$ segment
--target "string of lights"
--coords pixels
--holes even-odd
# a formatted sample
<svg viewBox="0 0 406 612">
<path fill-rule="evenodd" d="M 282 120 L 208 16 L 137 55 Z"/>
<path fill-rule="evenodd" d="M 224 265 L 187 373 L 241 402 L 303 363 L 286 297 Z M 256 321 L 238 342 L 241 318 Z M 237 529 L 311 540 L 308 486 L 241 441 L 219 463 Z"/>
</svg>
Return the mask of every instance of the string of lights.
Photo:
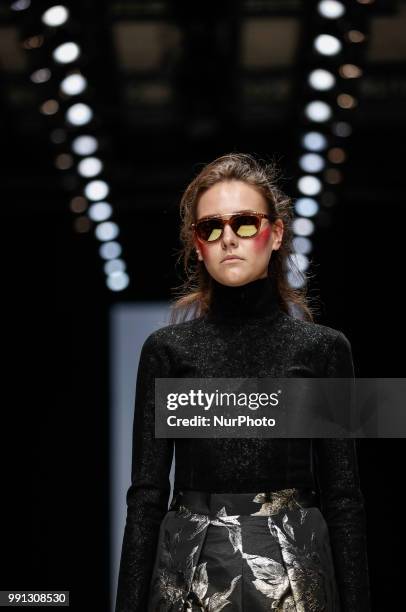
<svg viewBox="0 0 406 612">
<path fill-rule="evenodd" d="M 308 14 L 308 37 L 303 51 L 307 64 L 303 72 L 303 105 L 300 118 L 296 189 L 293 247 L 295 251 L 291 268 L 288 273 L 291 286 L 302 287 L 305 281 L 303 274 L 297 274 L 297 269 L 302 273 L 306 271 L 310 264 L 309 256 L 313 249 L 312 238 L 318 222 L 321 226 L 321 214 L 329 215 L 329 209 L 336 204 L 338 186 L 343 182 L 343 165 L 347 159 L 346 142 L 352 132 L 351 113 L 358 105 L 357 93 L 358 83 L 363 73 L 361 66 L 366 39 L 367 15 L 365 8 L 370 1 L 344 3 L 336 0 L 321 0 Z"/>
<path fill-rule="evenodd" d="M 92 87 L 86 72 L 86 55 L 75 35 L 78 30 L 70 9 L 63 5 L 50 5 L 40 13 L 29 0 L 19 0 L 11 4 L 11 10 L 30 13 L 26 28 L 31 31 L 22 42 L 23 47 L 32 55 L 30 64 L 34 67 L 29 78 L 34 85 L 42 88 L 40 94 L 42 101 L 39 108 L 40 113 L 47 118 L 51 142 L 56 151 L 55 166 L 63 172 L 70 171 L 70 176 L 65 178 L 63 185 L 73 193 L 70 202 L 70 209 L 75 216 L 74 227 L 77 234 L 86 234 L 92 229 L 99 244 L 99 253 L 102 260 L 108 289 L 112 291 L 123 291 L 129 284 L 130 280 L 122 253 L 123 249 L 119 240 L 120 230 L 117 222 L 113 220 L 114 212 L 110 197 L 111 188 L 106 176 L 99 135 L 102 128 L 91 93 Z"/>
</svg>

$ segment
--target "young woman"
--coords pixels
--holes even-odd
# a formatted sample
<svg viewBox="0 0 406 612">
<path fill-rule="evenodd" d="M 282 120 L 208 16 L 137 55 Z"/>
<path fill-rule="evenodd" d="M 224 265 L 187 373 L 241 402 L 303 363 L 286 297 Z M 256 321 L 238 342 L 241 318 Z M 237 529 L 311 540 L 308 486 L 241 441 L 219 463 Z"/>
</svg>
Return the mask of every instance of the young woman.
<svg viewBox="0 0 406 612">
<path fill-rule="evenodd" d="M 144 612 L 198 610 L 217 612 L 226 607 L 231 611 L 360 612 L 369 610 L 369 588 L 363 496 L 360 487 L 354 439 L 220 438 L 166 440 L 154 437 L 154 378 L 169 378 L 354 377 L 351 346 L 343 332 L 314 323 L 303 290 L 293 289 L 288 282 L 288 258 L 292 251 L 291 202 L 276 185 L 273 167 L 245 154 L 228 154 L 205 166 L 184 192 L 181 204 L 185 267 L 189 275 L 183 295 L 176 301 L 171 324 L 152 333 L 143 344 L 137 378 L 133 441 L 132 483 L 127 494 L 128 507 L 119 576 L 116 612 Z M 174 495 L 168 512 L 170 488 L 169 475 L 175 445 L 175 472 Z M 178 312 L 187 313 L 184 320 L 175 322 Z"/>
</svg>

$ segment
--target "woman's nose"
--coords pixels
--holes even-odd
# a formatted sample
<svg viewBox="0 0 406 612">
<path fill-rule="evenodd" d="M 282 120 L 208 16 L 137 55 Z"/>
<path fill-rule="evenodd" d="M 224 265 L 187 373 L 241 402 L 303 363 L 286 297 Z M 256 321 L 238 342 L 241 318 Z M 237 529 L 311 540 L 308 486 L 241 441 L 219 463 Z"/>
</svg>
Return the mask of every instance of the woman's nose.
<svg viewBox="0 0 406 612">
<path fill-rule="evenodd" d="M 230 242 L 235 243 L 237 242 L 237 237 L 229 224 L 226 224 L 223 231 L 222 240 L 225 244 L 229 244 Z"/>
</svg>

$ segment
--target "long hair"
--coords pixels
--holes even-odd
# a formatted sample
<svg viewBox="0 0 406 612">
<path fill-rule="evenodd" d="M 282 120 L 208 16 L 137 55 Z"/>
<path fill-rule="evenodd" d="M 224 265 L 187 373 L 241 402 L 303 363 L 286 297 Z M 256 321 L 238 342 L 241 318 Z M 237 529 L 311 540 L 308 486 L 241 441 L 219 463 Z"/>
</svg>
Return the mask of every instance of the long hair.
<svg viewBox="0 0 406 612">
<path fill-rule="evenodd" d="M 183 246 L 180 250 L 178 260 L 182 260 L 186 279 L 180 286 L 177 296 L 171 306 L 170 323 L 186 320 L 192 312 L 194 317 L 203 316 L 211 307 L 212 277 L 208 272 L 203 261 L 199 261 L 196 255 L 193 231 L 190 225 L 196 221 L 197 207 L 201 195 L 212 186 L 222 181 L 238 180 L 244 182 L 258 190 L 266 200 L 269 213 L 273 221 L 279 218 L 283 221 L 284 229 L 282 242 L 279 249 L 272 252 L 267 274 L 275 280 L 278 294 L 278 299 L 281 309 L 287 313 L 313 322 L 313 314 L 307 300 L 305 287 L 306 277 L 295 265 L 292 243 L 293 236 L 292 225 L 293 216 L 291 199 L 281 191 L 277 184 L 278 169 L 275 163 L 267 163 L 257 159 L 253 155 L 240 153 L 231 153 L 221 156 L 205 166 L 186 188 L 180 202 L 180 212 L 181 220 L 180 239 Z M 300 289 L 292 287 L 288 281 L 289 271 L 302 280 Z"/>
</svg>

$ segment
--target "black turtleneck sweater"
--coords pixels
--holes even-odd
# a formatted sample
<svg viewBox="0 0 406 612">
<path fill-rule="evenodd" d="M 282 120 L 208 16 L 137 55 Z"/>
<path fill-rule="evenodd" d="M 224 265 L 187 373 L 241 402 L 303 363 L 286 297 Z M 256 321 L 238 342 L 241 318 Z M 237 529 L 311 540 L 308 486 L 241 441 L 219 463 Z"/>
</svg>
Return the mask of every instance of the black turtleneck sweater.
<svg viewBox="0 0 406 612">
<path fill-rule="evenodd" d="M 142 348 L 137 376 L 133 436 L 132 483 L 127 494 L 127 517 L 122 550 L 116 606 L 116 612 L 145 612 L 161 520 L 167 511 L 170 492 L 169 474 L 175 446 L 175 491 L 191 489 L 230 493 L 260 491 L 294 487 L 311 487 L 319 493 L 320 505 L 328 527 L 343 612 L 366 612 L 370 610 L 364 503 L 360 487 L 355 443 L 354 439 L 235 439 L 155 439 L 154 434 L 154 379 L 160 377 L 204 378 L 209 377 L 353 377 L 354 371 L 350 343 L 343 333 L 332 328 L 294 318 L 281 310 L 273 281 L 266 277 L 239 287 L 229 287 L 214 281 L 212 304 L 209 313 L 188 321 L 163 327 L 149 335 Z"/>
</svg>

